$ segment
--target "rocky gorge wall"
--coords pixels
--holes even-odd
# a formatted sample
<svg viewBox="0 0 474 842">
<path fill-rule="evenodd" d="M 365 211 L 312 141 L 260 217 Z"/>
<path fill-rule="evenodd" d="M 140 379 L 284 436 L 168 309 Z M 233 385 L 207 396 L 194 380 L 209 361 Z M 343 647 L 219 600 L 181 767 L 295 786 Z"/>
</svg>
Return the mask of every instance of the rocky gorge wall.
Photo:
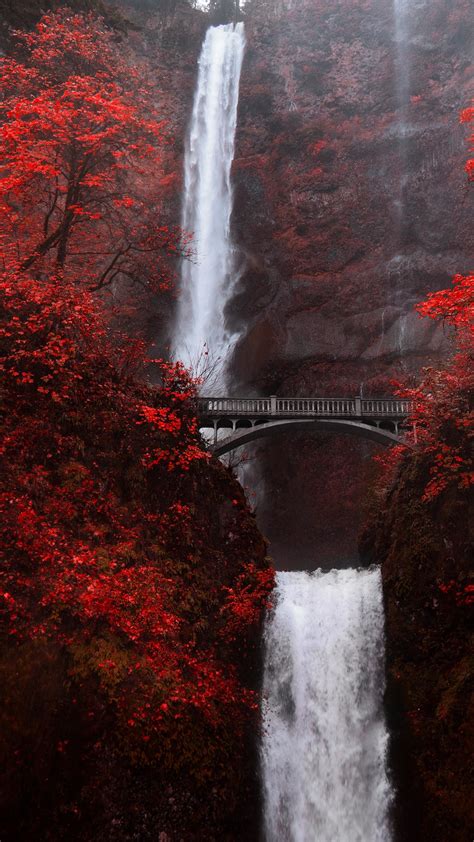
<svg viewBox="0 0 474 842">
<path fill-rule="evenodd" d="M 466 270 L 470 243 L 467 185 L 463 165 L 466 155 L 465 132 L 458 124 L 458 111 L 469 102 L 469 80 L 472 76 L 469 54 L 469 3 L 444 1 L 408 3 L 406 56 L 400 56 L 392 0 L 347 0 L 337 3 L 323 0 L 282 8 L 260 3 L 250 7 L 246 27 L 248 44 L 242 74 L 236 155 L 234 232 L 241 251 L 243 272 L 231 315 L 244 331 L 233 362 L 237 392 L 288 395 L 335 395 L 391 393 L 390 379 L 405 377 L 447 352 L 443 329 L 413 313 L 413 306 L 431 290 L 446 287 L 454 272 Z M 374 446 L 345 439 L 300 436 L 261 445 L 266 500 L 260 504 L 260 518 L 280 564 L 329 563 L 354 556 L 356 534 Z M 403 105 L 397 80 L 401 58 L 408 63 L 409 86 L 407 103 Z"/>
<path fill-rule="evenodd" d="M 465 272 L 472 239 L 469 224 L 469 199 L 463 165 L 466 155 L 466 133 L 457 116 L 469 100 L 472 69 L 469 53 L 471 19 L 467 0 L 407 3 L 403 43 L 397 30 L 393 0 L 317 0 L 296 5 L 248 2 L 244 10 L 247 45 L 242 70 L 233 179 L 235 200 L 232 227 L 240 278 L 227 314 L 230 325 L 242 334 L 231 364 L 235 394 L 323 395 L 391 394 L 393 379 L 405 379 L 447 352 L 444 328 L 418 317 L 412 307 L 430 291 L 448 286 L 454 272 Z M 373 444 L 330 436 L 294 436 L 261 443 L 246 454 L 251 464 L 245 475 L 256 496 L 259 524 L 271 541 L 273 555 L 280 567 L 339 563 L 357 558 L 356 535 L 363 519 L 365 491 L 372 475 Z M 171 225 L 180 223 L 184 141 L 192 105 L 199 51 L 210 17 L 184 3 L 157 8 L 152 3 L 136 0 L 119 5 L 134 27 L 127 37 L 152 60 L 161 86 L 163 115 L 169 121 L 170 141 L 165 155 L 161 213 Z M 176 298 L 139 313 L 138 324 L 159 353 L 167 353 Z M 401 90 L 400 70 L 406 63 L 407 90 Z"/>
<path fill-rule="evenodd" d="M 381 564 L 386 611 L 387 663 L 387 716 L 391 734 L 391 769 L 397 795 L 395 805 L 395 838 L 408 842 L 422 840 L 465 842 L 471 838 L 474 818 L 470 788 L 470 769 L 473 739 L 473 671 L 471 614 L 472 602 L 469 574 L 473 548 L 472 505 L 468 492 L 450 491 L 428 505 L 420 499 L 430 473 L 422 457 L 408 458 L 389 493 L 382 513 L 374 508 L 374 516 L 361 541 L 361 552 L 365 562 Z"/>
<path fill-rule="evenodd" d="M 411 308 L 429 290 L 447 286 L 453 272 L 466 269 L 469 228 L 465 179 L 462 164 L 465 154 L 465 132 L 458 125 L 458 111 L 469 99 L 469 13 L 467 3 L 410 3 L 407 52 L 410 80 L 406 127 L 400 127 L 400 103 L 397 91 L 398 55 L 392 2 L 353 2 L 303 4 L 272 19 L 250 20 L 246 26 L 248 44 L 242 80 L 235 171 L 236 193 L 235 232 L 249 263 L 241 283 L 246 334 L 234 367 L 241 380 L 276 388 L 274 363 L 285 364 L 285 382 L 298 363 L 298 380 L 302 381 L 301 368 L 321 385 L 342 379 L 333 369 L 342 365 L 346 383 L 368 386 L 377 375 L 384 376 L 405 365 L 413 366 L 412 357 L 443 353 L 443 338 L 435 327 L 418 321 Z"/>
</svg>

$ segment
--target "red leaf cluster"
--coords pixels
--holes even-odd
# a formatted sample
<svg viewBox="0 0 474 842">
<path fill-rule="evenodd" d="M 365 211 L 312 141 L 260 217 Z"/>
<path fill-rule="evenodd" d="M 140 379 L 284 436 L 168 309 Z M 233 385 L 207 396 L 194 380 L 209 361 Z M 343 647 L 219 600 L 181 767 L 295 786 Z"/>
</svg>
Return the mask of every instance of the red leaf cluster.
<svg viewBox="0 0 474 842">
<path fill-rule="evenodd" d="M 460 119 L 461 123 L 469 124 L 474 122 L 474 107 L 472 106 L 465 109 L 461 112 Z M 466 163 L 465 168 L 468 175 L 470 181 L 474 181 L 474 158 L 469 158 Z M 474 152 L 474 134 L 471 134 L 469 141 L 470 145 L 470 152 Z"/>
</svg>

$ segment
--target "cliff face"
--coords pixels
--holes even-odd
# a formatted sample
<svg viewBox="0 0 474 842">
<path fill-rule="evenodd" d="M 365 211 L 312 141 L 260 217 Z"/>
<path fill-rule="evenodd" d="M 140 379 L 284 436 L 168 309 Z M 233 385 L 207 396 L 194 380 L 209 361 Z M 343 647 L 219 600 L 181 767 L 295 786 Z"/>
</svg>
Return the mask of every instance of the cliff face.
<svg viewBox="0 0 474 842">
<path fill-rule="evenodd" d="M 409 4 L 403 43 L 398 41 L 393 2 L 328 2 L 321 0 L 278 12 L 261 8 L 250 11 L 246 26 L 248 44 L 242 75 L 235 170 L 234 232 L 242 252 L 243 274 L 232 314 L 244 333 L 233 362 L 238 391 L 288 395 L 375 393 L 390 391 L 389 379 L 412 372 L 445 352 L 443 329 L 416 316 L 412 306 L 430 290 L 447 286 L 453 273 L 466 269 L 469 236 L 465 173 L 465 134 L 458 125 L 458 113 L 468 100 L 469 3 L 443 1 Z M 303 438 L 265 445 L 266 502 L 260 516 L 281 563 L 309 563 L 318 546 L 319 560 L 331 562 L 355 554 L 354 536 L 360 519 L 360 504 L 368 475 L 367 458 L 374 448 L 345 440 Z"/>
<path fill-rule="evenodd" d="M 236 361 L 236 373 L 245 381 L 276 387 L 274 367 L 285 384 L 298 361 L 298 382 L 302 382 L 301 368 L 313 380 L 330 387 L 342 376 L 327 371 L 327 361 L 350 383 L 370 383 L 375 376 L 406 364 L 413 368 L 413 357 L 442 352 L 443 338 L 435 327 L 418 322 L 411 306 L 428 291 L 447 285 L 453 272 L 466 270 L 465 249 L 469 234 L 465 180 L 462 164 L 465 154 L 465 133 L 458 126 L 458 112 L 468 99 L 469 4 L 445 2 L 411 4 L 405 26 L 406 44 L 398 44 L 392 2 L 353 2 L 304 4 L 273 18 L 250 17 L 247 27 L 248 45 L 242 79 L 235 172 L 236 192 L 235 231 L 249 262 L 241 284 L 246 334 Z M 409 91 L 400 91 L 401 61 L 406 64 Z"/>
<path fill-rule="evenodd" d="M 391 379 L 408 376 L 446 352 L 444 329 L 415 315 L 412 306 L 431 290 L 447 287 L 454 272 L 466 270 L 469 250 L 468 195 L 463 165 L 466 155 L 466 133 L 458 123 L 459 110 L 469 101 L 469 3 L 464 0 L 408 4 L 402 34 L 397 27 L 392 0 L 319 0 L 289 9 L 261 2 L 247 5 L 245 12 L 247 46 L 242 70 L 234 170 L 235 200 L 232 224 L 242 276 L 228 314 L 229 323 L 243 334 L 233 359 L 234 392 L 289 395 L 391 394 Z M 272 542 L 272 551 L 281 567 L 339 563 L 357 558 L 356 536 L 363 516 L 364 491 L 371 476 L 372 443 L 310 435 L 260 444 L 260 477 L 265 475 L 265 494 L 258 506 L 259 522 Z M 184 141 L 196 79 L 198 55 L 209 18 L 183 3 L 156 11 L 144 2 L 120 3 L 124 15 L 136 27 L 128 32 L 132 43 L 152 60 L 161 85 L 163 114 L 169 122 L 171 139 L 165 155 L 162 214 L 170 224 L 179 224 Z M 166 354 L 175 301 L 134 314 L 134 323 Z"/>
<path fill-rule="evenodd" d="M 435 504 L 420 503 L 420 497 L 429 475 L 421 459 L 406 462 L 388 498 L 384 511 L 366 532 L 360 547 L 366 560 L 381 563 L 386 611 L 388 685 L 387 690 L 387 711 L 392 737 L 391 763 L 397 793 L 395 823 L 398 838 L 406 842 L 427 839 L 437 842 L 463 842 L 471 838 L 474 816 L 470 787 L 471 748 L 473 743 L 473 642 L 469 619 L 472 609 L 468 578 L 473 547 L 472 508 L 467 494 L 445 493 Z"/>
<path fill-rule="evenodd" d="M 234 173 L 235 197 L 233 228 L 242 274 L 228 320 L 243 333 L 232 364 L 235 393 L 349 395 L 391 392 L 390 379 L 407 376 L 446 351 L 442 328 L 417 317 L 412 306 L 430 290 L 445 287 L 455 271 L 465 272 L 470 243 L 467 184 L 463 170 L 465 133 L 458 123 L 458 112 L 469 100 L 471 22 L 467 0 L 407 3 L 402 33 L 395 23 L 393 0 L 319 0 L 289 8 L 262 2 L 246 4 L 247 47 L 242 74 Z M 357 557 L 355 537 L 362 518 L 361 504 L 370 474 L 373 445 L 333 437 L 293 436 L 284 441 L 264 442 L 259 455 L 265 477 L 265 500 L 259 504 L 259 518 L 281 566 L 339 562 Z M 185 3 L 154 5 L 141 0 L 121 0 L 120 14 L 128 23 L 128 37 L 138 53 L 147 53 L 160 80 L 162 112 L 169 123 L 170 141 L 164 154 L 160 220 L 179 225 L 184 139 L 195 87 L 197 59 L 209 18 Z M 166 354 L 175 300 L 133 310 L 133 328 L 142 331 L 159 354 Z M 4 19 L 17 25 L 19 12 L 6 3 Z M 23 5 L 29 21 L 38 4 Z M 133 305 L 140 293 L 132 289 Z"/>
</svg>

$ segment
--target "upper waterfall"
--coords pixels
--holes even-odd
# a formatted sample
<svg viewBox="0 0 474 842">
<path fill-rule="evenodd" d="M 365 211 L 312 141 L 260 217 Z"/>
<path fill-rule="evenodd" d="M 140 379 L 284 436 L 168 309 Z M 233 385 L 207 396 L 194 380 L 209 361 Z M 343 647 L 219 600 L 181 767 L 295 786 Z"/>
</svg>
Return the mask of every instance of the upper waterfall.
<svg viewBox="0 0 474 842">
<path fill-rule="evenodd" d="M 235 278 L 234 254 L 230 234 L 230 221 L 232 209 L 231 166 L 233 161 L 240 76 L 245 43 L 243 23 L 237 23 L 208 28 L 200 55 L 197 83 L 185 156 L 184 190 L 182 224 L 183 231 L 192 235 L 192 259 L 183 261 L 181 273 L 181 295 L 174 335 L 174 355 L 199 375 L 204 354 L 213 370 L 213 385 L 225 386 L 225 370 L 230 348 L 237 337 L 230 336 L 225 323 L 225 307 L 231 295 Z"/>
</svg>

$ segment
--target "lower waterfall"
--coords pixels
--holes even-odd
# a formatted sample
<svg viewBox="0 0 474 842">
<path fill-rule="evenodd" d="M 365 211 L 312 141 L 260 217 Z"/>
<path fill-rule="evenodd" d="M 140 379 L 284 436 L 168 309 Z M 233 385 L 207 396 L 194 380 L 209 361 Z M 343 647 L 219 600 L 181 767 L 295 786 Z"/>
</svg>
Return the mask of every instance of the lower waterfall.
<svg viewBox="0 0 474 842">
<path fill-rule="evenodd" d="M 384 687 L 384 622 L 380 570 L 373 568 L 367 570 L 346 569 L 327 572 L 278 572 L 274 607 L 266 622 L 263 703 L 264 730 L 261 752 L 264 795 L 264 837 L 267 842 L 388 842 L 391 837 L 388 817 L 391 793 L 386 767 L 388 735 L 384 720 L 382 702 Z"/>
</svg>

